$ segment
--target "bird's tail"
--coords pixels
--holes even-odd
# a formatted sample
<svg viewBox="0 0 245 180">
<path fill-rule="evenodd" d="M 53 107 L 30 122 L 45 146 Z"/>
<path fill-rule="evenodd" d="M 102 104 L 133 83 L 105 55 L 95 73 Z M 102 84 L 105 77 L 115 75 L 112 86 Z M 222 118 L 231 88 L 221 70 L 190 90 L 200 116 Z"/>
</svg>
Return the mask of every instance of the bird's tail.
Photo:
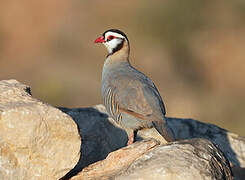
<svg viewBox="0 0 245 180">
<path fill-rule="evenodd" d="M 175 141 L 174 134 L 170 127 L 167 126 L 167 122 L 161 121 L 153 121 L 153 123 L 152 121 L 153 125 L 155 128 L 167 142 L 171 142 Z"/>
</svg>

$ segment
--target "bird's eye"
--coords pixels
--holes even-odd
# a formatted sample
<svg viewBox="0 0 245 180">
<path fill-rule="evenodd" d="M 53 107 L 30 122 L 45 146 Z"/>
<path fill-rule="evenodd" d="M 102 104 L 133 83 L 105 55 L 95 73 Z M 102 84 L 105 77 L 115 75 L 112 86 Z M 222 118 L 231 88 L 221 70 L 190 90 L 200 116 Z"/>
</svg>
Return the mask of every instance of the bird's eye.
<svg viewBox="0 0 245 180">
<path fill-rule="evenodd" d="M 111 35 L 107 37 L 107 41 L 109 41 L 115 38 L 116 37 Z"/>
</svg>

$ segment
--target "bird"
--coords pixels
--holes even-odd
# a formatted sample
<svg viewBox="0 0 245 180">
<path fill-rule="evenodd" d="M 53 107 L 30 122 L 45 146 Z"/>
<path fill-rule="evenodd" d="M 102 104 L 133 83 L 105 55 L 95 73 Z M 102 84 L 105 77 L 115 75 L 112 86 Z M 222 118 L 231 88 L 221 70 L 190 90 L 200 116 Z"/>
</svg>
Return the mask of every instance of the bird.
<svg viewBox="0 0 245 180">
<path fill-rule="evenodd" d="M 130 51 L 130 47 L 129 40 L 125 33 L 117 29 L 110 29 L 105 31 L 102 35 L 95 40 L 94 43 L 102 43 L 108 49 L 108 53 L 104 62 L 102 73 L 102 83 L 101 92 L 104 104 L 109 115 L 118 124 L 127 132 L 128 138 L 127 146 L 134 143 L 137 131 L 146 128 L 150 128 L 154 127 L 167 142 L 175 141 L 172 129 L 168 125 L 165 116 L 166 112 L 164 104 L 159 92 L 152 80 L 132 66 L 129 59 Z"/>
</svg>

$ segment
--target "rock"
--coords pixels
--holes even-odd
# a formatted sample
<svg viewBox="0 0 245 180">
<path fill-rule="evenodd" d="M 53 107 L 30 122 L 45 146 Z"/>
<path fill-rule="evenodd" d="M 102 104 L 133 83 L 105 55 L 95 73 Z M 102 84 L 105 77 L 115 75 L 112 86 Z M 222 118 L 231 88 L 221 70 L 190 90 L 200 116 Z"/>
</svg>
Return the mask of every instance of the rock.
<svg viewBox="0 0 245 180">
<path fill-rule="evenodd" d="M 82 156 L 74 169 L 68 173 L 66 177 L 68 178 L 73 176 L 87 166 L 95 162 L 105 159 L 109 153 L 125 146 L 127 142 L 127 133 L 122 129 L 110 118 L 109 118 L 103 105 L 96 105 L 98 106 L 87 108 L 76 108 L 72 109 L 64 108 L 59 108 L 64 112 L 71 116 L 75 120 L 79 127 L 83 141 L 82 144 Z M 195 120 L 189 119 L 171 118 L 167 118 L 168 123 L 173 130 L 176 138 L 179 140 L 195 138 L 204 138 L 209 140 L 221 149 L 234 167 L 242 169 L 245 167 L 245 138 L 227 131 L 214 125 L 200 122 Z M 139 140 L 145 139 L 151 137 L 160 140 L 159 134 L 157 134 L 154 128 L 147 130 L 139 131 L 136 139 Z"/>
<path fill-rule="evenodd" d="M 209 140 L 215 144 L 216 144 L 218 148 L 222 150 L 228 159 L 233 165 L 238 166 L 245 167 L 245 137 L 243 137 L 228 131 L 217 126 L 212 124 L 204 123 L 201 122 L 196 120 L 190 119 L 171 118 L 167 118 L 169 124 L 173 130 L 176 138 L 180 140 L 186 139 L 197 138 L 204 138 Z"/>
<path fill-rule="evenodd" d="M 80 134 L 82 138 L 82 146 L 81 153 L 82 155 L 78 163 L 74 169 L 66 175 L 63 179 L 67 179 L 71 177 L 80 171 L 85 167 L 95 162 L 105 159 L 109 153 L 123 147 L 127 145 L 127 135 L 125 131 L 115 124 L 113 120 L 108 119 L 108 115 L 96 108 L 90 107 L 92 108 L 76 108 L 72 109 L 66 108 L 59 108 L 64 112 L 71 116 L 78 125 Z"/>
<path fill-rule="evenodd" d="M 19 180 L 50 180 L 54 179 L 57 180 L 63 176 L 75 166 L 80 156 L 80 150 L 81 140 L 78 132 L 76 123 L 68 115 L 53 107 L 31 97 L 30 92 L 30 88 L 22 84 L 15 80 L 5 80 L 0 82 L 0 179 Z"/>
<path fill-rule="evenodd" d="M 197 180 L 209 180 L 218 179 L 231 180 L 233 179 L 229 163 L 220 150 L 213 145 L 210 141 L 203 139 L 191 139 L 177 142 L 167 145 L 163 145 L 155 148 L 148 152 L 147 152 L 135 161 L 124 171 L 118 176 L 114 176 L 116 180 L 123 180 L 134 179 L 149 180 L 147 179 L 157 180 L 161 179 L 168 180 Z"/>
<path fill-rule="evenodd" d="M 231 170 L 228 161 L 223 155 L 210 141 L 202 139 L 190 139 L 192 140 L 187 140 L 176 142 L 166 145 L 157 146 L 157 142 L 153 140 L 144 140 L 110 153 L 106 159 L 93 164 L 85 168 L 76 176 L 70 179 L 73 180 L 87 180 L 100 179 L 107 180 L 111 179 L 122 180 L 134 179 L 149 180 L 147 179 L 156 180 L 162 179 L 167 180 L 183 180 L 187 179 L 189 180 L 193 179 L 208 180 L 217 179 L 232 180 Z"/>
<path fill-rule="evenodd" d="M 71 179 L 71 180 L 90 179 L 108 179 L 119 173 L 126 168 L 139 157 L 151 149 L 159 144 L 156 140 L 152 139 L 150 140 L 146 140 L 139 142 L 137 142 L 129 146 L 120 149 L 109 154 L 106 159 L 93 164 L 85 168 L 76 176 L 72 178 Z"/>
</svg>

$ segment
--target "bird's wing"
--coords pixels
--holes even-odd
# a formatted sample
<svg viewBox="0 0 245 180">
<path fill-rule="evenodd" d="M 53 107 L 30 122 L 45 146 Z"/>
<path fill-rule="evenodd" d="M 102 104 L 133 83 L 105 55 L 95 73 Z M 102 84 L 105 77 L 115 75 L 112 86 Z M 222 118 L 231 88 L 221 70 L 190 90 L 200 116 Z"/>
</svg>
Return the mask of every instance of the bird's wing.
<svg viewBox="0 0 245 180">
<path fill-rule="evenodd" d="M 152 82 L 147 82 L 136 79 L 137 80 L 132 80 L 127 82 L 127 84 L 119 86 L 122 88 L 118 88 L 115 90 L 116 98 L 115 98 L 117 102 L 119 110 L 128 113 L 141 119 L 146 119 L 154 113 L 159 113 L 159 115 L 165 114 L 165 109 L 161 98 L 159 93 L 156 88 Z"/>
</svg>

